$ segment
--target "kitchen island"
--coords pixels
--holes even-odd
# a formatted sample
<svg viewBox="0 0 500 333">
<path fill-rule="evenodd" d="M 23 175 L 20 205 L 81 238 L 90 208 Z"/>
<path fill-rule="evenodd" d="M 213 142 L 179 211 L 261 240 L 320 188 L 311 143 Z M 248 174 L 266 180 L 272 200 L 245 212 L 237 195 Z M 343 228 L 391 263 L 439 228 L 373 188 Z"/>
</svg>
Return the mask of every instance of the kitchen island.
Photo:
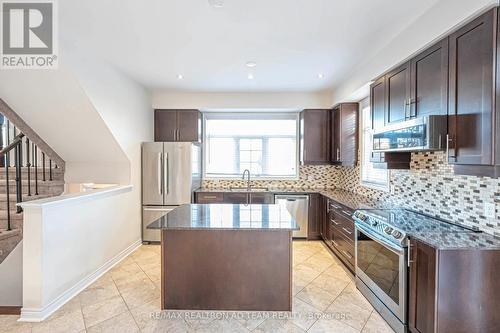
<svg viewBox="0 0 500 333">
<path fill-rule="evenodd" d="M 182 310 L 231 310 L 254 311 L 291 311 L 292 295 L 292 231 L 299 229 L 284 205 L 192 204 L 180 206 L 149 225 L 148 229 L 161 229 L 161 309 Z"/>
</svg>

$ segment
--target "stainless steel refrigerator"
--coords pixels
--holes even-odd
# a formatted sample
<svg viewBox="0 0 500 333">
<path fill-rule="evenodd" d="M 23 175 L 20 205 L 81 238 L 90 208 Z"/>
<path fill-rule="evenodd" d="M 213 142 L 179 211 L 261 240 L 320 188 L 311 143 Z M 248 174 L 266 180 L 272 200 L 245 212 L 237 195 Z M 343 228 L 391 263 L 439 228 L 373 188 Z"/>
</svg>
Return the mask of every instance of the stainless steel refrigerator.
<svg viewBox="0 0 500 333">
<path fill-rule="evenodd" d="M 143 242 L 160 242 L 160 231 L 147 229 L 147 226 L 154 221 L 180 205 L 190 203 L 193 195 L 193 191 L 201 186 L 201 145 L 197 143 L 187 142 L 150 142 L 142 144 L 142 238 Z"/>
</svg>

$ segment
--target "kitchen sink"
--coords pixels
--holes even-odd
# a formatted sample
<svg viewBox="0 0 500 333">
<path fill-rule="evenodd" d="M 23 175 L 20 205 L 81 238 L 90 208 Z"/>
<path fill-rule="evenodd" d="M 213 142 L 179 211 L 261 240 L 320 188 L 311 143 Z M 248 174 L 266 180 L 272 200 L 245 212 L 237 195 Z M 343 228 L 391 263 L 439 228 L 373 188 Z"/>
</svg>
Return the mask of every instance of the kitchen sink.
<svg viewBox="0 0 500 333">
<path fill-rule="evenodd" d="M 231 187 L 230 190 L 234 192 L 265 192 L 269 190 L 268 188 L 262 187 L 249 187 L 251 188 L 245 187 Z"/>
</svg>

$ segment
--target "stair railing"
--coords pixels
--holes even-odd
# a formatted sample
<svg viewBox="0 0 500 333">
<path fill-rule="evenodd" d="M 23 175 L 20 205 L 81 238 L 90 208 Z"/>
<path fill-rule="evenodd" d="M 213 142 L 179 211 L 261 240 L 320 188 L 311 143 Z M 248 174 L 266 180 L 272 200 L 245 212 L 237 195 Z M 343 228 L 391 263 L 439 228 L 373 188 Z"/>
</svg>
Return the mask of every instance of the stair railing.
<svg viewBox="0 0 500 333">
<path fill-rule="evenodd" d="M 22 139 L 24 136 L 23 132 L 15 136 L 12 142 L 0 151 L 0 158 L 4 158 L 5 171 L 6 193 L 6 201 L 7 205 L 6 209 L 7 213 L 7 231 L 11 230 L 10 202 L 10 187 L 9 180 L 10 154 L 13 150 L 15 157 L 16 179 L 16 198 L 18 203 L 22 201 L 21 164 Z M 17 212 L 20 213 L 21 211 L 21 207 L 17 207 Z"/>
<path fill-rule="evenodd" d="M 27 196 L 39 196 L 39 168 L 41 168 L 43 182 L 53 180 L 53 169 L 58 169 L 58 165 L 51 160 L 39 147 L 15 127 L 10 123 L 8 119 L 4 118 L 6 121 L 1 127 L 0 142 L 3 147 L 0 151 L 0 167 L 5 167 L 5 182 L 7 225 L 7 231 L 12 229 L 11 203 L 10 194 L 11 193 L 9 168 L 15 167 L 15 181 L 16 203 L 21 203 L 23 199 L 22 167 L 26 167 L 27 177 Z M 16 213 L 21 213 L 23 208 L 16 206 Z M 47 170 L 46 164 L 48 158 L 48 177 L 46 176 Z M 32 184 L 32 172 L 34 172 L 34 184 Z"/>
</svg>

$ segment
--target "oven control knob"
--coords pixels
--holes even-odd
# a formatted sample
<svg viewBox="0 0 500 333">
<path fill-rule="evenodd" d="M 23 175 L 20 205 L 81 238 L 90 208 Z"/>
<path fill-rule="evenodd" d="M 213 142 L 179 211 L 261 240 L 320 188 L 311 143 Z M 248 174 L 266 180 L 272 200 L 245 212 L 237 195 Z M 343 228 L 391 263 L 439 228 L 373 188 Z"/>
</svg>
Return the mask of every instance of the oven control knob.
<svg viewBox="0 0 500 333">
<path fill-rule="evenodd" d="M 373 226 L 377 226 L 378 224 L 378 222 L 374 220 L 369 223 Z"/>
<path fill-rule="evenodd" d="M 384 228 L 384 232 L 389 235 L 391 235 L 391 234 L 393 230 L 393 228 L 387 226 L 387 227 Z"/>
<path fill-rule="evenodd" d="M 400 239 L 402 237 L 402 233 L 399 231 L 395 230 L 392 232 L 392 236 L 397 239 Z"/>
</svg>

